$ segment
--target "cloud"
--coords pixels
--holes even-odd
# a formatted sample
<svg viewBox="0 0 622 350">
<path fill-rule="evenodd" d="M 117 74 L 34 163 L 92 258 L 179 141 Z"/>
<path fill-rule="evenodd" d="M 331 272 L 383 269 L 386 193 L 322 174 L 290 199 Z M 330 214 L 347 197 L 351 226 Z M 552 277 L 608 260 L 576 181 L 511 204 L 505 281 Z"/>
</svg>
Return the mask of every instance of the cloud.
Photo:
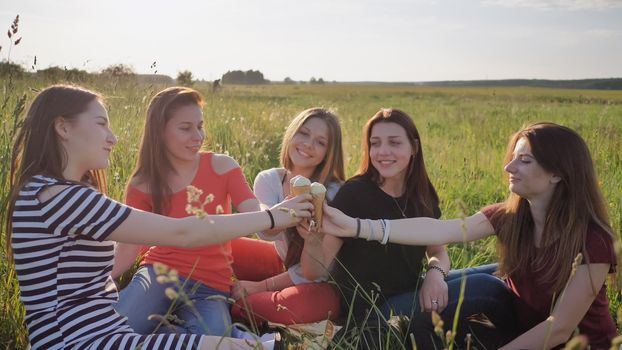
<svg viewBox="0 0 622 350">
<path fill-rule="evenodd" d="M 622 8 L 622 1 L 618 0 L 481 0 L 482 4 L 489 6 L 517 7 L 530 8 L 541 10 L 546 10 L 561 9 L 573 11 L 584 10 L 595 10 L 600 11 L 617 8 Z"/>
<path fill-rule="evenodd" d="M 586 35 L 593 38 L 602 39 L 613 39 L 617 38 L 622 37 L 622 32 L 614 30 L 608 29 L 597 28 L 595 29 L 591 29 L 586 32 Z"/>
</svg>

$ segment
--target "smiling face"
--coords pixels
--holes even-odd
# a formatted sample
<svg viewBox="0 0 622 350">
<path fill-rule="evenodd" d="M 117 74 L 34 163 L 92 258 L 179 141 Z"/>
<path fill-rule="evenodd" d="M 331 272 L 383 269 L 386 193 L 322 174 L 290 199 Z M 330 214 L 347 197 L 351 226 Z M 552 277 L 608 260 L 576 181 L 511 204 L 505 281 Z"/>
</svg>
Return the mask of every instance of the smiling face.
<svg viewBox="0 0 622 350">
<path fill-rule="evenodd" d="M 108 114 L 105 108 L 99 100 L 95 99 L 86 105 L 86 109 L 70 120 L 59 116 L 55 124 L 56 129 L 60 136 L 68 156 L 66 169 L 70 173 L 67 178 L 78 180 L 89 170 L 95 170 L 107 168 L 109 165 L 109 155 L 113 146 L 117 143 L 117 139 L 110 129 Z"/>
<path fill-rule="evenodd" d="M 199 155 L 199 151 L 205 138 L 205 132 L 203 128 L 203 115 L 200 106 L 193 104 L 188 104 L 177 108 L 173 111 L 171 117 L 166 124 L 163 135 L 164 142 L 169 159 L 175 159 L 185 161 L 193 161 L 197 159 Z"/>
<path fill-rule="evenodd" d="M 407 136 L 405 129 L 397 123 L 389 122 L 380 122 L 375 124 L 372 128 L 369 142 L 370 146 L 369 154 L 372 165 L 385 180 L 394 181 L 403 181 L 407 171 L 409 163 L 414 153 L 414 148 Z"/>
<path fill-rule="evenodd" d="M 531 147 L 527 139 L 524 137 L 518 140 L 514 148 L 511 161 L 505 165 L 504 169 L 509 175 L 509 187 L 510 191 L 528 200 L 532 200 L 540 198 L 550 198 L 560 178 L 547 171 L 540 165 L 531 152 Z"/>
<path fill-rule="evenodd" d="M 328 150 L 329 131 L 326 122 L 319 118 L 311 118 L 307 120 L 298 130 L 291 139 L 288 145 L 288 155 L 296 171 L 304 169 L 314 168 L 320 164 L 324 159 Z"/>
</svg>

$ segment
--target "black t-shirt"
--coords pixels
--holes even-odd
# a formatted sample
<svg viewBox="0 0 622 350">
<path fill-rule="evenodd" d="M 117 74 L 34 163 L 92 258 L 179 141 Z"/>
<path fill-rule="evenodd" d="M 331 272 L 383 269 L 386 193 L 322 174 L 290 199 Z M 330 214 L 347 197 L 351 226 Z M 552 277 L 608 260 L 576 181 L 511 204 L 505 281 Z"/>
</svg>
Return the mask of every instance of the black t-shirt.
<svg viewBox="0 0 622 350">
<path fill-rule="evenodd" d="M 373 295 L 381 294 L 377 300 L 376 304 L 381 305 L 386 298 L 407 292 L 416 290 L 421 284 L 420 277 L 422 265 L 422 260 L 425 256 L 426 246 L 411 246 L 390 243 L 383 245 L 376 241 L 367 241 L 363 239 L 345 238 L 334 265 L 333 276 L 339 287 L 343 305 L 350 305 L 354 300 L 354 309 L 355 315 L 360 316 L 363 311 L 370 308 L 370 298 L 373 290 Z M 346 181 L 330 204 L 339 209 L 349 216 L 364 219 L 399 219 L 403 217 L 402 212 L 405 203 L 404 199 L 394 198 L 382 191 L 377 184 L 367 177 L 356 177 Z M 412 202 L 408 201 L 404 214 L 408 217 L 415 217 L 419 216 Z M 353 299 L 357 282 L 366 294 L 358 292 Z M 435 218 L 440 217 L 440 210 L 435 203 Z M 366 221 L 361 219 L 361 225 L 367 225 Z"/>
</svg>

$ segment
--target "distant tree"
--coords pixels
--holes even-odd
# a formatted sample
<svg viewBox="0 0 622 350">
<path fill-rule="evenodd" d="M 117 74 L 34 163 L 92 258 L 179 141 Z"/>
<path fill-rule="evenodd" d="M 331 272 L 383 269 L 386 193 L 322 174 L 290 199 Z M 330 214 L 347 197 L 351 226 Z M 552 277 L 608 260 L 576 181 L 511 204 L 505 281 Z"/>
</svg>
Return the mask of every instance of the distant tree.
<svg viewBox="0 0 622 350">
<path fill-rule="evenodd" d="M 83 82 L 89 78 L 89 74 L 87 71 L 78 69 L 76 68 L 69 69 L 65 68 L 64 70 L 65 78 L 66 80 L 76 82 Z"/>
<path fill-rule="evenodd" d="M 325 80 L 324 82 L 323 78 L 316 79 L 315 77 L 312 77 L 309 82 L 311 84 L 325 84 Z"/>
<path fill-rule="evenodd" d="M 114 77 L 132 77 L 136 75 L 134 69 L 130 66 L 123 64 L 114 64 L 102 70 L 101 73 L 102 75 L 106 75 Z"/>
<path fill-rule="evenodd" d="M 4 77 L 13 76 L 11 77 L 17 78 L 21 77 L 25 74 L 26 70 L 20 65 L 7 61 L 4 61 L 0 62 L 0 76 Z"/>
<path fill-rule="evenodd" d="M 176 79 L 178 84 L 185 86 L 190 87 L 194 84 L 192 72 L 188 70 L 184 70 L 184 71 L 179 72 Z"/>
<path fill-rule="evenodd" d="M 56 66 L 51 66 L 45 69 L 37 70 L 37 75 L 47 80 L 54 81 L 56 81 L 64 79 L 64 69 L 60 67 Z"/>
<path fill-rule="evenodd" d="M 221 80 L 223 84 L 244 84 L 246 83 L 245 74 L 244 72 L 239 70 L 234 70 L 236 71 L 229 71 L 222 76 Z"/>
<path fill-rule="evenodd" d="M 246 72 L 246 79 L 248 84 L 264 84 L 267 82 L 264 78 L 264 74 L 259 71 L 250 70 Z"/>
<path fill-rule="evenodd" d="M 286 77 L 284 80 L 284 83 L 287 84 L 293 84 L 294 82 L 290 77 Z"/>
<path fill-rule="evenodd" d="M 229 71 L 222 76 L 221 80 L 223 84 L 264 84 L 268 83 L 268 82 L 260 71 L 250 70 L 245 72 L 240 70 L 233 71 Z"/>
<path fill-rule="evenodd" d="M 77 68 L 67 69 L 66 67 L 62 68 L 57 66 L 52 66 L 41 70 L 37 70 L 36 74 L 46 80 L 54 82 L 63 80 L 67 81 L 76 82 L 83 82 L 89 77 L 89 73 L 84 70 L 76 69 Z"/>
</svg>

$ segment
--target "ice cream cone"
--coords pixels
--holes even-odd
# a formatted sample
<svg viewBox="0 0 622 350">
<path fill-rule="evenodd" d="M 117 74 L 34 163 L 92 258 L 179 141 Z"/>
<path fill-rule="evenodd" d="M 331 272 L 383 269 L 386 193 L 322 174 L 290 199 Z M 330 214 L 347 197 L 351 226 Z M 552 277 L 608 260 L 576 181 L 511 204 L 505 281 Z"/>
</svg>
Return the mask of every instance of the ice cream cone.
<svg viewBox="0 0 622 350">
<path fill-rule="evenodd" d="M 293 195 L 293 191 L 294 183 L 299 176 L 300 178 L 300 175 L 295 175 L 297 176 L 292 177 L 289 182 L 289 191 L 290 195 Z"/>
<path fill-rule="evenodd" d="M 311 184 L 309 180 L 306 178 L 302 176 L 297 176 L 291 179 L 295 181 L 289 181 L 292 186 L 292 193 L 296 196 L 305 193 L 309 193 L 311 188 Z"/>
<path fill-rule="evenodd" d="M 311 187 L 310 191 L 312 196 L 312 201 L 314 208 L 314 212 L 313 219 L 315 222 L 315 226 L 317 230 L 321 226 L 323 210 L 323 203 L 325 199 L 326 191 L 325 186 L 318 182 L 314 182 L 310 187 Z"/>
</svg>

